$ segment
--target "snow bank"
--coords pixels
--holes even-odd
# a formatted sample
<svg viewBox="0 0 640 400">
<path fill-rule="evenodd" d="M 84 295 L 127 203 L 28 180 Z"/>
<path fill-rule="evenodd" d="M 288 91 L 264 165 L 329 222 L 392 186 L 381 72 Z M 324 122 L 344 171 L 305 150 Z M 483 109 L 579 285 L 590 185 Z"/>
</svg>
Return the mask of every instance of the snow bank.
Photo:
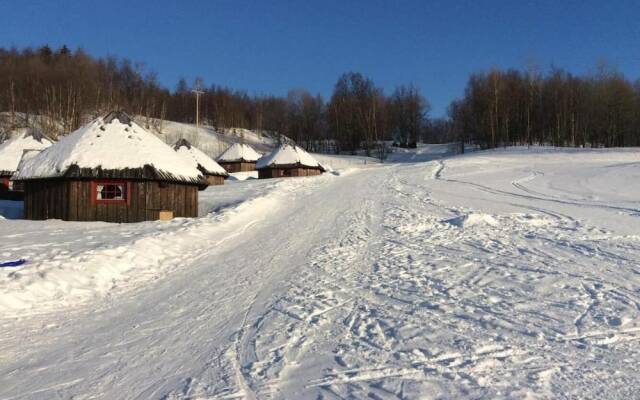
<svg viewBox="0 0 640 400">
<path fill-rule="evenodd" d="M 324 154 L 312 153 L 312 155 L 326 170 L 332 170 L 363 166 L 380 164 L 380 160 L 373 157 L 345 155 L 338 155 Z"/>
<path fill-rule="evenodd" d="M 481 225 L 498 226 L 499 224 L 497 220 L 492 216 L 487 214 L 477 213 L 470 213 L 445 220 L 446 223 L 462 228 L 472 226 Z"/>
<path fill-rule="evenodd" d="M 14 177 L 21 179 L 50 178 L 63 176 L 70 167 L 75 165 L 81 168 L 100 168 L 109 170 L 130 169 L 142 168 L 148 165 L 165 174 L 174 176 L 177 180 L 192 181 L 202 181 L 202 175 L 193 164 L 179 156 L 173 149 L 132 121 L 120 121 L 117 117 L 106 121 L 108 117 L 98 118 L 86 125 L 64 137 L 58 142 L 24 164 L 22 168 Z M 119 117 L 129 119 L 125 116 Z"/>
<path fill-rule="evenodd" d="M 229 182 L 238 181 L 242 181 L 254 179 L 258 179 L 258 172 L 256 171 L 242 171 L 244 172 L 240 172 L 230 173 L 229 176 L 228 180 Z"/>
<path fill-rule="evenodd" d="M 8 235 L 18 241 L 11 246 L 4 245 L 0 260 L 26 258 L 28 263 L 21 267 L 0 269 L 0 318 L 50 311 L 55 308 L 77 305 L 118 291 L 135 289 L 145 282 L 156 279 L 184 266 L 183 260 L 191 262 L 207 251 L 239 235 L 249 226 L 268 218 L 274 210 L 284 207 L 293 190 L 321 184 L 322 180 L 256 180 L 242 185 L 227 185 L 201 193 L 200 210 L 202 217 L 194 219 L 177 218 L 173 220 L 116 225 L 98 222 L 77 223 L 54 220 L 44 221 L 0 221 L 2 233 L 14 230 L 11 226 L 30 227 L 32 231 Z M 25 249 L 23 242 L 26 238 L 35 245 Z M 58 247 L 54 244 L 61 234 L 64 238 Z M 323 180 L 332 179 L 332 175 L 326 175 Z"/>
<path fill-rule="evenodd" d="M 388 155 L 386 162 L 425 162 L 451 155 L 458 154 L 460 150 L 460 143 L 434 144 L 429 144 L 419 143 L 416 149 L 411 149 L 396 147 L 392 147 L 392 153 Z"/>
</svg>

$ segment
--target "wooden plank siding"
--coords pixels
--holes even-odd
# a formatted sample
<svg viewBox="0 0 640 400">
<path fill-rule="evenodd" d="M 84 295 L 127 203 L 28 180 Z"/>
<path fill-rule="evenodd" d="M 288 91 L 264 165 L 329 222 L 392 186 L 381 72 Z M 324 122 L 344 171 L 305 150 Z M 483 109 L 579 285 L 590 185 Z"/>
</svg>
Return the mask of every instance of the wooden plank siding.
<svg viewBox="0 0 640 400">
<path fill-rule="evenodd" d="M 256 162 L 221 162 L 218 162 L 228 173 L 252 171 L 256 170 Z"/>
<path fill-rule="evenodd" d="M 77 180 L 50 179 L 25 181 L 25 218 L 37 220 L 50 219 L 59 219 L 73 221 L 137 222 L 148 220 L 158 220 L 160 210 L 172 211 L 175 217 L 197 217 L 198 203 L 198 186 L 194 184 L 188 184 L 151 181 L 131 181 L 128 187 L 128 202 L 110 204 L 101 202 L 95 203 L 93 197 L 91 180 Z"/>
<path fill-rule="evenodd" d="M 225 180 L 225 176 L 213 175 L 205 175 L 206 180 L 208 185 L 210 186 L 219 185 L 223 185 Z"/>
<path fill-rule="evenodd" d="M 314 176 L 319 175 L 323 172 L 317 168 L 309 168 L 297 167 L 295 168 L 266 168 L 258 170 L 259 179 L 264 179 L 284 177 L 295 177 Z"/>
</svg>

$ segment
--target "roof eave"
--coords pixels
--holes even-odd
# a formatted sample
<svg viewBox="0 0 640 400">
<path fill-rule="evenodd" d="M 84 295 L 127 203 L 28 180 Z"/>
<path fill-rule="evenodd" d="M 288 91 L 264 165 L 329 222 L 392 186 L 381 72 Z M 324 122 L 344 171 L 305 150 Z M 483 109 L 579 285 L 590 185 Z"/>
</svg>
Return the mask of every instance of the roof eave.
<svg viewBox="0 0 640 400">
<path fill-rule="evenodd" d="M 324 172 L 326 170 L 320 165 L 314 166 L 310 166 L 299 163 L 295 163 L 297 164 L 270 164 L 256 169 L 259 170 L 272 168 L 289 169 L 297 168 L 312 169 L 318 169 Z"/>
<path fill-rule="evenodd" d="M 200 175 L 196 178 L 190 178 L 180 177 L 158 169 L 149 165 L 139 168 L 112 169 L 92 168 L 81 168 L 76 165 L 73 165 L 65 170 L 48 176 L 33 176 L 18 178 L 21 180 L 36 180 L 59 179 L 113 179 L 170 182 L 190 184 L 201 184 L 206 182 L 205 176 Z"/>
</svg>

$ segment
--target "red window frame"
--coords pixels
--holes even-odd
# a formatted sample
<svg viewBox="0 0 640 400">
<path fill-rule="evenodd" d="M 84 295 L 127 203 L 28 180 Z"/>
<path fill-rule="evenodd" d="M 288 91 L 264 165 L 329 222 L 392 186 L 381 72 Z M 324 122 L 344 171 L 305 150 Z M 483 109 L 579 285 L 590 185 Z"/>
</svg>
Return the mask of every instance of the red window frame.
<svg viewBox="0 0 640 400">
<path fill-rule="evenodd" d="M 126 204 L 128 207 L 130 204 L 131 182 L 116 180 L 101 180 L 97 181 L 91 181 L 91 201 L 92 205 L 103 204 Z M 98 199 L 98 195 L 97 188 L 98 185 L 123 185 L 125 192 L 124 199 Z"/>
</svg>

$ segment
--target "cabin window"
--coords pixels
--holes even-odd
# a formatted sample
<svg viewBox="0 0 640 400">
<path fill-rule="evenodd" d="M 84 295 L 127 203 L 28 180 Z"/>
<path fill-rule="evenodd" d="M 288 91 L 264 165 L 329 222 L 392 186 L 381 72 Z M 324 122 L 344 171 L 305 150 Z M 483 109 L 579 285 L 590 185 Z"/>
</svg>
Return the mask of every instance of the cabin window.
<svg viewBox="0 0 640 400">
<path fill-rule="evenodd" d="M 119 182 L 107 181 L 105 182 L 93 182 L 92 186 L 93 196 L 94 203 L 128 203 L 129 185 L 125 182 Z"/>
<path fill-rule="evenodd" d="M 0 189 L 9 190 L 10 188 L 9 182 L 10 184 L 9 178 L 0 178 Z"/>
</svg>

